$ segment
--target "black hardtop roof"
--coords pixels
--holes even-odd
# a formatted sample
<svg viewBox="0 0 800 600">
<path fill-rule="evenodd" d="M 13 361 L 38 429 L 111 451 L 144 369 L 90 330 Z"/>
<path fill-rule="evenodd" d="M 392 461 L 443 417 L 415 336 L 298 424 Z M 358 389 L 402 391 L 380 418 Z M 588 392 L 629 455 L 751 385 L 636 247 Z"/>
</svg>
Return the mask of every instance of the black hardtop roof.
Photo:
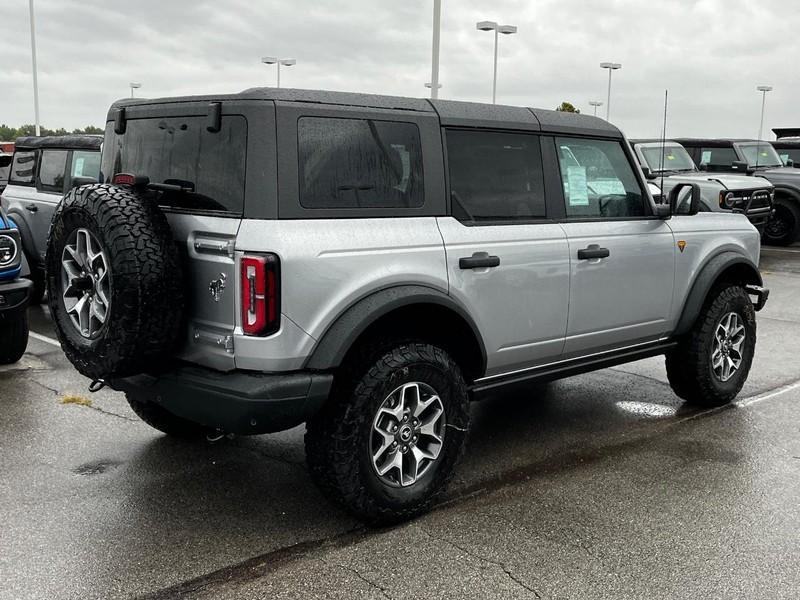
<svg viewBox="0 0 800 600">
<path fill-rule="evenodd" d="M 800 137 L 793 137 L 795 138 L 788 137 L 790 138 L 781 138 L 770 143 L 777 148 L 793 148 L 800 147 Z"/>
<path fill-rule="evenodd" d="M 800 127 L 788 127 L 784 128 L 773 128 L 772 131 L 780 141 L 781 138 L 791 137 L 793 138 L 800 137 Z"/>
<path fill-rule="evenodd" d="M 85 134 L 72 134 L 60 136 L 30 136 L 17 138 L 15 144 L 15 150 L 26 149 L 49 148 L 66 149 L 88 149 L 90 150 L 99 149 L 103 141 L 103 135 Z"/>
<path fill-rule="evenodd" d="M 663 141 L 659 138 L 637 138 L 633 139 L 629 139 L 629 143 L 632 145 L 648 143 L 660 143 Z M 671 138 L 667 138 L 663 140 L 665 144 L 681 144 L 676 140 Z"/>
<path fill-rule="evenodd" d="M 443 100 L 435 100 L 345 92 L 276 88 L 251 88 L 235 94 L 172 97 L 152 99 L 122 99 L 112 104 L 108 114 L 108 121 L 114 120 L 117 110 L 127 107 L 190 102 L 218 102 L 248 100 L 281 101 L 299 102 L 368 108 L 403 110 L 421 113 L 438 113 L 442 125 L 473 127 L 489 127 L 511 129 L 523 129 L 546 132 L 622 138 L 622 133 L 616 127 L 600 118 L 579 114 L 532 108 Z"/>
<path fill-rule="evenodd" d="M 748 142 L 758 142 L 759 140 L 747 138 L 673 138 L 673 140 L 683 145 L 695 146 L 700 145 L 710 147 L 730 147 L 733 143 Z M 770 143 L 767 141 L 762 139 L 761 143 Z"/>
</svg>

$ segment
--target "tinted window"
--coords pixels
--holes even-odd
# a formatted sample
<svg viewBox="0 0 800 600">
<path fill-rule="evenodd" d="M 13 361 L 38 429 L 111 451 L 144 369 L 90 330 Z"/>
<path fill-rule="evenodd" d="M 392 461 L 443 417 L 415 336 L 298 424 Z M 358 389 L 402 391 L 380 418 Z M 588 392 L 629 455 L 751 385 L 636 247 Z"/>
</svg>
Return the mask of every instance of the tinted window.
<svg viewBox="0 0 800 600">
<path fill-rule="evenodd" d="M 700 154 L 700 165 L 725 166 L 731 166 L 733 162 L 738 160 L 735 150 L 732 148 L 702 147 Z"/>
<path fill-rule="evenodd" d="M 557 138 L 560 167 L 566 204 L 567 217 L 623 217 L 644 216 L 644 196 L 634 171 L 620 143 L 613 141 L 570 138 Z"/>
<path fill-rule="evenodd" d="M 784 148 L 777 150 L 780 157 L 784 164 L 786 164 L 788 160 L 792 160 L 795 165 L 800 164 L 800 148 L 794 149 L 788 149 Z"/>
<path fill-rule="evenodd" d="M 422 206 L 424 200 L 423 189 L 421 144 L 418 127 L 414 124 L 357 119 L 303 117 L 298 120 L 299 185 L 301 205 L 306 208 L 410 208 Z"/>
<path fill-rule="evenodd" d="M 10 175 L 10 183 L 24 185 L 29 185 L 33 183 L 36 161 L 36 151 L 17 151 L 14 155 Z"/>
<path fill-rule="evenodd" d="M 540 144 L 538 136 L 532 135 L 476 131 L 450 130 L 446 133 L 451 197 L 454 214 L 462 220 L 526 220 L 545 217 L 545 206 Z"/>
<path fill-rule="evenodd" d="M 67 157 L 67 150 L 43 150 L 39 170 L 39 187 L 42 189 L 61 192 L 63 191 Z"/>
<path fill-rule="evenodd" d="M 107 125 L 102 164 L 103 175 L 109 182 L 117 172 L 149 177 L 150 183 L 165 183 L 179 186 L 189 191 L 161 191 L 159 205 L 180 209 L 242 213 L 244 200 L 247 124 L 245 118 L 240 116 L 222 116 L 220 132 L 208 132 L 206 116 L 127 120 L 125 134 L 114 134 L 113 122 Z"/>
<path fill-rule="evenodd" d="M 71 177 L 89 177 L 98 179 L 100 170 L 100 152 L 76 150 L 73 152 L 71 172 Z"/>
</svg>

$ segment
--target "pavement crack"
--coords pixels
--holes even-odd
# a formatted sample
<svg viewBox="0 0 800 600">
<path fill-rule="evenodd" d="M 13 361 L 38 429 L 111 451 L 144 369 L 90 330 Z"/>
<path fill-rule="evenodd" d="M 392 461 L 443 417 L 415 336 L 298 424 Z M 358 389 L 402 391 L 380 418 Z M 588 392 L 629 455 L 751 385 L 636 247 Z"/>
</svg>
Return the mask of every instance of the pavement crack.
<svg viewBox="0 0 800 600">
<path fill-rule="evenodd" d="M 388 589 L 369 579 L 360 572 L 356 568 L 336 562 L 336 563 L 327 560 L 323 557 L 319 557 L 320 561 L 326 564 L 332 565 L 352 573 L 366 584 L 380 592 L 382 596 L 390 600 L 394 598 L 388 594 Z"/>
<path fill-rule="evenodd" d="M 59 391 L 46 385 L 43 383 L 35 379 L 31 379 L 32 382 L 46 390 L 51 392 L 56 395 L 59 395 L 60 393 Z"/>
<path fill-rule="evenodd" d="M 537 598 L 543 598 L 539 591 L 532 587 L 522 580 L 518 578 L 504 562 L 492 559 L 478 554 L 446 538 L 433 535 L 432 533 L 423 527 L 418 528 L 431 539 L 444 543 L 462 552 L 471 557 L 488 564 L 494 565 L 503 571 L 507 577 L 520 587 L 533 594 Z"/>
<path fill-rule="evenodd" d="M 76 406 L 78 406 L 92 410 L 93 410 L 102 414 L 110 416 L 130 422 L 134 423 L 138 423 L 142 422 L 138 419 L 129 417 L 112 412 L 90 404 L 81 404 Z"/>
</svg>

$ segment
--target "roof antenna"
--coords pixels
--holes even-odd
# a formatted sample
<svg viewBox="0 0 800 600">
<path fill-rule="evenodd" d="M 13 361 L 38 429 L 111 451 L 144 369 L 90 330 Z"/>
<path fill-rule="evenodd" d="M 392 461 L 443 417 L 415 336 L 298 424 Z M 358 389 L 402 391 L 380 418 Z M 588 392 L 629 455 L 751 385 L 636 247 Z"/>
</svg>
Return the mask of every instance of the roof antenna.
<svg viewBox="0 0 800 600">
<path fill-rule="evenodd" d="M 664 171 L 665 149 L 665 144 L 667 120 L 668 90 L 665 90 L 664 103 L 664 112 L 662 129 L 661 144 L 660 170 L 661 180 L 660 186 L 662 201 L 664 197 Z"/>
</svg>

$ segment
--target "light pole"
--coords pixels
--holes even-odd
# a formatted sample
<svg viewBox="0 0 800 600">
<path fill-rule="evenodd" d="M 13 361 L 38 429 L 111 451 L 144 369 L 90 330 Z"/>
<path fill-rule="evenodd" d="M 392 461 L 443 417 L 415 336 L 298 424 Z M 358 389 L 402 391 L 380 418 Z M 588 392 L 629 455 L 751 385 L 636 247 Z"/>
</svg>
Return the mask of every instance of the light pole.
<svg viewBox="0 0 800 600">
<path fill-rule="evenodd" d="M 431 99 L 438 99 L 438 91 L 441 86 L 439 83 L 439 63 L 440 47 L 441 13 L 441 0 L 434 0 L 433 17 L 432 57 L 432 71 L 430 84 L 424 84 L 431 89 Z"/>
<path fill-rule="evenodd" d="M 517 27 L 512 25 L 499 25 L 495 22 L 491 21 L 483 21 L 476 24 L 476 29 L 483 31 L 494 31 L 494 61 L 493 74 L 492 97 L 492 103 L 496 104 L 497 65 L 498 59 L 498 42 L 499 34 L 511 35 L 517 32 Z"/>
<path fill-rule="evenodd" d="M 33 84 L 34 98 L 35 124 L 35 135 L 40 136 L 40 121 L 39 106 L 38 87 L 37 64 L 36 50 L 35 31 L 34 0 L 29 0 L 30 21 L 31 41 L 32 63 Z"/>
<path fill-rule="evenodd" d="M 765 101 L 766 93 L 773 90 L 773 86 L 762 85 L 757 87 L 757 91 L 762 92 L 762 97 L 761 116 L 758 136 L 758 140 L 761 141 L 762 139 L 763 126 L 765 110 Z"/>
<path fill-rule="evenodd" d="M 131 93 L 131 98 L 134 98 L 134 90 L 142 87 L 142 84 L 137 82 L 130 82 L 129 85 Z"/>
<path fill-rule="evenodd" d="M 276 87 L 280 89 L 280 69 L 281 65 L 286 66 L 292 66 L 296 64 L 296 59 L 290 58 L 281 59 L 273 57 L 263 57 L 261 60 L 262 63 L 270 65 L 275 63 L 277 66 L 277 76 Z"/>
<path fill-rule="evenodd" d="M 615 70 L 621 69 L 622 67 L 621 63 L 605 62 L 600 63 L 600 68 L 608 69 L 608 87 L 606 107 L 606 120 L 609 121 L 610 119 L 610 110 L 611 88 L 611 79 L 612 71 Z"/>
<path fill-rule="evenodd" d="M 597 111 L 598 107 L 603 105 L 604 103 L 601 101 L 596 101 L 592 100 L 594 101 L 589 101 L 589 105 L 593 107 L 594 109 L 594 116 L 597 116 Z"/>
</svg>

